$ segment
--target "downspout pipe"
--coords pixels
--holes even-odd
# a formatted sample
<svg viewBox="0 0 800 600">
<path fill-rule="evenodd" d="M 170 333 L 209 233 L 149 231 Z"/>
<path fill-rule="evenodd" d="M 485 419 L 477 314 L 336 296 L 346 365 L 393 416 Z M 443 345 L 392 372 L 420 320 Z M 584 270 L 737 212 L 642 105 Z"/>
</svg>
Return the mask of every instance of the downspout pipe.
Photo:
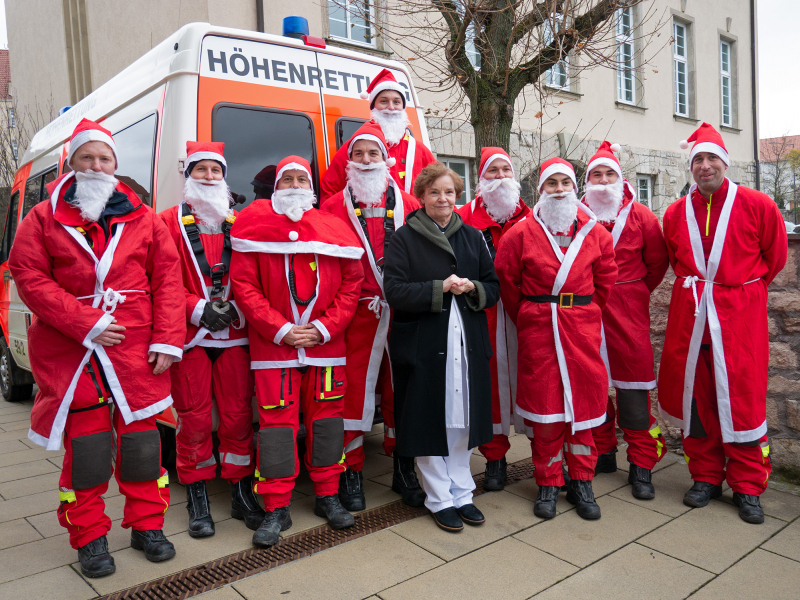
<svg viewBox="0 0 800 600">
<path fill-rule="evenodd" d="M 751 71 L 752 103 L 753 133 L 754 156 L 756 169 L 755 174 L 755 189 L 761 191 L 760 162 L 759 120 L 758 115 L 758 84 L 757 51 L 756 4 L 756 0 L 750 0 L 751 42 Z"/>
<path fill-rule="evenodd" d="M 257 19 L 256 28 L 258 32 L 265 33 L 264 8 L 263 4 L 265 0 L 255 0 L 256 8 L 256 17 Z"/>
</svg>

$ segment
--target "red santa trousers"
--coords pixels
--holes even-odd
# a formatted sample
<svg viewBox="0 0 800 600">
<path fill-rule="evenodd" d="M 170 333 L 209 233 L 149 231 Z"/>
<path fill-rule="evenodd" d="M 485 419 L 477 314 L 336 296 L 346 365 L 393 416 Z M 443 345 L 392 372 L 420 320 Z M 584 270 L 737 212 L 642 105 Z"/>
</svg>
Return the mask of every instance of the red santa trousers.
<svg viewBox="0 0 800 600">
<path fill-rule="evenodd" d="M 771 468 L 767 436 L 749 443 L 723 443 L 719 419 L 712 356 L 710 345 L 703 344 L 697 361 L 689 436 L 684 431 L 683 444 L 686 460 L 693 480 L 720 485 L 726 480 L 733 491 L 744 494 L 760 495 L 766 490 Z"/>
<path fill-rule="evenodd" d="M 85 368 L 79 379 L 64 431 L 65 452 L 59 484 L 60 505 L 57 512 L 59 523 L 68 530 L 71 547 L 77 549 L 106 534 L 111 529 L 111 519 L 104 513 L 105 503 L 101 495 L 107 493 L 110 476 L 114 472 L 121 493 L 125 498 L 122 527 L 143 530 L 161 529 L 170 498 L 168 473 L 160 465 L 160 451 L 159 436 L 154 417 L 132 422 L 126 425 L 118 410 L 109 410 L 109 398 L 96 363 L 92 357 L 92 373 Z M 116 446 L 112 462 L 112 443 Z M 148 473 L 155 476 L 147 479 Z"/>
<path fill-rule="evenodd" d="M 603 454 L 617 450 L 616 417 L 619 417 L 619 425 L 623 432 L 623 438 L 628 445 L 627 452 L 628 461 L 640 467 L 651 470 L 663 458 L 665 443 L 659 425 L 650 412 L 650 396 L 648 390 L 622 390 L 616 388 L 618 401 L 624 408 L 617 412 L 611 397 L 608 401 L 606 422 L 592 429 L 595 444 L 598 454 Z M 647 418 L 646 429 L 636 428 L 635 420 L 642 417 Z M 645 425 L 643 418 L 640 425 Z M 639 406 L 632 407 L 633 403 Z"/>
<path fill-rule="evenodd" d="M 301 408 L 306 432 L 305 464 L 313 484 L 316 497 L 338 494 L 339 475 L 345 470 L 343 447 L 343 394 L 346 390 L 344 366 L 322 367 L 311 366 L 304 368 L 277 368 L 259 369 L 255 371 L 256 394 L 258 399 L 260 428 L 258 438 L 255 492 L 263 496 L 266 511 L 290 505 L 292 490 L 301 465 L 296 451 Z"/>
<path fill-rule="evenodd" d="M 568 474 L 572 479 L 591 481 L 594 477 L 597 455 L 591 430 L 585 429 L 571 433 L 571 423 L 564 422 L 540 423 L 524 419 L 526 430 L 534 432 L 531 444 L 535 478 L 538 486 L 564 486 L 562 460 L 566 456 Z"/>
<path fill-rule="evenodd" d="M 387 456 L 392 456 L 396 445 L 395 432 L 393 391 L 388 353 L 384 353 L 376 386 L 376 403 L 380 406 L 381 414 L 383 418 L 384 436 L 382 444 L 384 452 Z M 345 455 L 347 468 L 356 471 L 362 471 L 365 456 L 363 445 L 365 431 L 344 431 L 344 437 Z M 348 394 L 351 388 L 350 371 L 347 369 Z M 348 365 L 353 361 L 352 354 L 348 354 Z M 362 375 L 366 378 L 366 369 Z"/>
<path fill-rule="evenodd" d="M 234 483 L 254 473 L 253 450 L 253 417 L 252 400 L 254 384 L 247 346 L 236 346 L 220 349 L 196 346 L 185 353 L 182 360 L 171 367 L 173 405 L 178 414 L 176 441 L 177 468 L 179 480 L 183 485 L 216 478 L 216 462 L 212 450 L 212 393 L 216 403 L 220 420 L 217 433 L 220 441 L 219 450 L 222 477 Z M 218 355 L 213 361 L 209 355 Z"/>
</svg>

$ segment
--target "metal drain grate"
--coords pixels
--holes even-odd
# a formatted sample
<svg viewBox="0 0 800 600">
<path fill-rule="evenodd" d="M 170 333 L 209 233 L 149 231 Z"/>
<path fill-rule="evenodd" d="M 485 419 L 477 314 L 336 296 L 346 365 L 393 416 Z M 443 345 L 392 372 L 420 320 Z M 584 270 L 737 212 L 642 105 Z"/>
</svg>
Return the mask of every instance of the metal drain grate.
<svg viewBox="0 0 800 600">
<path fill-rule="evenodd" d="M 427 514 L 426 508 L 412 508 L 399 501 L 356 515 L 354 527 L 343 530 L 333 530 L 327 524 L 287 537 L 269 549 L 249 549 L 137 586 L 105 596 L 99 600 L 183 600 L 318 552 Z M 508 485 L 531 477 L 533 464 L 528 460 L 508 465 Z M 477 486 L 475 496 L 484 493 L 482 486 L 484 473 L 474 477 Z"/>
</svg>

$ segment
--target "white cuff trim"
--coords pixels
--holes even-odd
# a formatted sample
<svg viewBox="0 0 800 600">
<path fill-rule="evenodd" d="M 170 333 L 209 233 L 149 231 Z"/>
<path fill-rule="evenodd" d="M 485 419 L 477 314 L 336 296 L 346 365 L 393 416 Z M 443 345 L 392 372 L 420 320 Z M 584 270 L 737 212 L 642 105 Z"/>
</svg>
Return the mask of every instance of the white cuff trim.
<svg viewBox="0 0 800 600">
<path fill-rule="evenodd" d="M 283 343 L 282 341 L 286 334 L 292 329 L 293 325 L 291 322 L 287 322 L 278 330 L 272 342 L 278 345 L 282 345 Z"/>
<path fill-rule="evenodd" d="M 182 359 L 184 349 L 170 345 L 157 343 L 149 345 L 149 352 L 155 352 L 170 355 L 174 357 L 179 361 Z"/>
<path fill-rule="evenodd" d="M 190 319 L 190 323 L 196 327 L 200 327 L 200 320 L 203 314 L 205 305 L 208 300 L 200 299 L 193 310 Z"/>
<path fill-rule="evenodd" d="M 318 318 L 310 323 L 316 327 L 319 330 L 323 337 L 323 341 L 319 344 L 321 345 L 326 343 L 331 340 L 331 336 L 329 332 Z"/>
<path fill-rule="evenodd" d="M 105 330 L 114 320 L 113 314 L 105 313 L 98 320 L 83 340 L 82 345 L 88 349 L 93 349 L 94 345 L 93 339 Z"/>
</svg>

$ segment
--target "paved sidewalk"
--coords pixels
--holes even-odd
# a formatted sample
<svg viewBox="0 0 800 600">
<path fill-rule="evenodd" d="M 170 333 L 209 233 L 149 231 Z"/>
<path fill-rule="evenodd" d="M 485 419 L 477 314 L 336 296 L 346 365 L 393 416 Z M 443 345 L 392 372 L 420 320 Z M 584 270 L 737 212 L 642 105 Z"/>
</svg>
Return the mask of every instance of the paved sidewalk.
<svg viewBox="0 0 800 600">
<path fill-rule="evenodd" d="M 685 464 L 677 455 L 667 455 L 653 476 L 658 498 L 647 503 L 633 499 L 627 481 L 625 450 L 620 447 L 617 473 L 598 476 L 593 486 L 604 515 L 598 522 L 582 521 L 561 494 L 558 517 L 548 523 L 532 515 L 537 486 L 529 479 L 475 499 L 488 518 L 485 525 L 452 535 L 437 529 L 429 516 L 415 519 L 202 595 L 202 600 L 230 600 L 275 598 L 400 600 L 408 598 L 547 599 L 705 599 L 800 598 L 800 497 L 792 486 L 773 486 L 762 497 L 768 518 L 763 526 L 749 525 L 739 520 L 729 492 L 703 509 L 688 510 L 680 500 L 691 483 Z M 177 547 L 177 558 L 162 564 L 147 563 L 142 554 L 129 548 L 129 532 L 120 529 L 123 501 L 112 479 L 107 497 L 107 510 L 115 524 L 108 539 L 118 567 L 116 575 L 98 580 L 84 580 L 75 563 L 77 556 L 56 518 L 58 472 L 62 453 L 48 453 L 26 440 L 31 403 L 11 404 L 0 401 L 0 599 L 91 599 L 249 548 L 252 532 L 230 517 L 228 485 L 218 479 L 210 490 L 217 535 L 207 540 L 192 540 L 186 532 L 185 490 L 175 481 L 171 482 L 172 504 L 166 518 L 165 530 Z M 392 460 L 380 454 L 380 426 L 364 441 L 368 456 L 365 471 L 368 510 L 398 500 L 390 489 Z M 291 535 L 324 523 L 313 515 L 313 489 L 304 471 L 293 498 Z M 530 449 L 525 436 L 513 436 L 508 462 L 530 459 Z M 483 471 L 484 459 L 473 456 L 473 474 Z"/>
</svg>

